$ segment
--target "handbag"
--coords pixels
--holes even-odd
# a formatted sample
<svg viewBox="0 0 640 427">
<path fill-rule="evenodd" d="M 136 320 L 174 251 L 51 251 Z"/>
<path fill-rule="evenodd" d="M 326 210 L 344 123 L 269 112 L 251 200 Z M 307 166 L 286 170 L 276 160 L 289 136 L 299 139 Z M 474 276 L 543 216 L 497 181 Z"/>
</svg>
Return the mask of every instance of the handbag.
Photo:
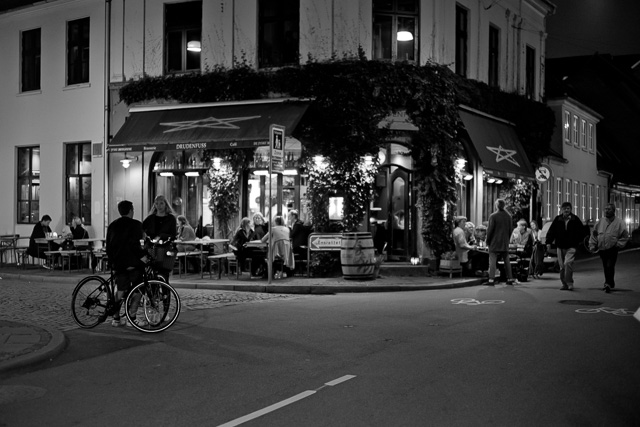
<svg viewBox="0 0 640 427">
<path fill-rule="evenodd" d="M 151 263 L 152 268 L 156 270 L 172 270 L 174 266 L 176 257 L 176 253 L 171 246 L 167 245 L 158 245 L 153 247 L 150 251 L 153 259 Z"/>
</svg>

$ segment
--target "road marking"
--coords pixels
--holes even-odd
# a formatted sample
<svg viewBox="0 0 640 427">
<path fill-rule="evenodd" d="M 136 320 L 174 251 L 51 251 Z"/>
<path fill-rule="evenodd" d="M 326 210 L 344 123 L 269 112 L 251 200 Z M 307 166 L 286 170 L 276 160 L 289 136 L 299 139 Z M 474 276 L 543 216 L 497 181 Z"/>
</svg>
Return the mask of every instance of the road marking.
<svg viewBox="0 0 640 427">
<path fill-rule="evenodd" d="M 327 386 L 334 386 L 356 377 L 353 375 L 345 375 L 336 379 L 326 383 L 316 390 L 308 390 L 257 411 L 220 425 L 217 427 L 232 427 L 237 426 L 257 418 L 291 404 L 310 396 Z"/>
<path fill-rule="evenodd" d="M 621 308 L 617 309 L 606 307 L 601 307 L 597 308 L 584 308 L 575 310 L 576 313 L 590 314 L 597 313 L 607 313 L 612 314 L 618 316 L 633 316 L 634 312 L 631 310 L 625 308 Z"/>
<path fill-rule="evenodd" d="M 453 299 L 451 300 L 452 304 L 462 305 L 460 304 L 469 305 L 485 305 L 498 304 L 502 304 L 506 301 L 502 300 L 489 300 L 479 301 L 475 299 L 471 298 L 460 298 L 458 299 Z"/>
</svg>

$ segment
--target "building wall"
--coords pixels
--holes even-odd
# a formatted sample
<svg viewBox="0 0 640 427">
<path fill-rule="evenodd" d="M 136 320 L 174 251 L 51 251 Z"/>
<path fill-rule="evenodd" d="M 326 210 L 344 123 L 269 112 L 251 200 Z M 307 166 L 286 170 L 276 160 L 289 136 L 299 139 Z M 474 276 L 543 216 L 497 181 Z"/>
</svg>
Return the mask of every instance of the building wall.
<svg viewBox="0 0 640 427">
<path fill-rule="evenodd" d="M 52 218 L 51 228 L 59 233 L 65 224 L 65 186 L 64 167 L 65 143 L 89 141 L 99 143 L 103 141 L 104 41 L 104 2 L 99 0 L 68 1 L 62 0 L 52 4 L 43 4 L 0 16 L 0 68 L 3 78 L 0 84 L 0 179 L 3 183 L 2 194 L 6 202 L 0 205 L 0 233 L 30 235 L 33 225 L 17 223 L 17 147 L 41 146 L 40 194 L 40 215 L 49 214 Z M 66 87 L 66 21 L 90 17 L 90 83 Z M 20 43 L 21 31 L 41 28 L 41 90 L 24 93 L 20 93 Z M 94 157 L 92 161 L 92 198 L 90 235 L 101 237 L 103 232 L 102 225 L 104 219 L 104 157 Z"/>
</svg>

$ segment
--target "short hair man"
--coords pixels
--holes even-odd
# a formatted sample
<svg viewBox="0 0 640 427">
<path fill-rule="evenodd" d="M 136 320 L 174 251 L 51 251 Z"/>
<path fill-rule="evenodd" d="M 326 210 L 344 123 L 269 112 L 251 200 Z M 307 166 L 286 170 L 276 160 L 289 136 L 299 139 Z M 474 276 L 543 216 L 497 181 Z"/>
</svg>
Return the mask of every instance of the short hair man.
<svg viewBox="0 0 640 427">
<path fill-rule="evenodd" d="M 575 258 L 576 251 L 578 246 L 588 234 L 588 230 L 581 221 L 579 217 L 572 213 L 572 206 L 570 202 L 564 202 L 561 206 L 561 214 L 555 217 L 546 235 L 546 243 L 549 250 L 551 244 L 555 244 L 557 248 L 557 257 L 560 268 L 560 278 L 562 285 L 561 290 L 573 290 L 574 286 L 574 270 L 573 265 Z"/>
<path fill-rule="evenodd" d="M 144 236 L 141 222 L 133 219 L 134 211 L 133 204 L 126 199 L 118 203 L 118 210 L 121 217 L 113 221 L 108 227 L 106 239 L 106 249 L 109 261 L 116 277 L 117 289 L 116 301 L 120 302 L 124 296 L 130 289 L 132 285 L 140 282 L 147 258 L 146 250 L 141 245 L 140 241 Z M 112 326 L 118 326 L 122 324 L 118 313 L 112 319 Z M 139 300 L 132 303 L 130 314 L 133 320 Z M 137 319 L 136 323 L 141 324 L 145 319 Z"/>
<path fill-rule="evenodd" d="M 512 220 L 510 214 L 505 210 L 506 202 L 502 199 L 497 199 L 495 203 L 496 211 L 490 215 L 488 224 L 486 241 L 489 249 L 489 280 L 487 284 L 492 287 L 495 283 L 495 279 L 497 260 L 500 256 L 504 261 L 505 271 L 507 278 L 507 285 L 515 285 L 512 272 L 509 255 L 509 242 L 512 230 Z"/>
<path fill-rule="evenodd" d="M 608 294 L 615 286 L 615 267 L 617 260 L 618 251 L 625 247 L 629 239 L 629 234 L 625 223 L 619 218 L 615 216 L 616 209 L 614 204 L 608 203 L 604 209 L 604 217 L 598 221 L 595 225 L 589 241 L 589 248 L 593 251 L 597 250 L 602 261 L 605 279 L 603 290 Z"/>
</svg>

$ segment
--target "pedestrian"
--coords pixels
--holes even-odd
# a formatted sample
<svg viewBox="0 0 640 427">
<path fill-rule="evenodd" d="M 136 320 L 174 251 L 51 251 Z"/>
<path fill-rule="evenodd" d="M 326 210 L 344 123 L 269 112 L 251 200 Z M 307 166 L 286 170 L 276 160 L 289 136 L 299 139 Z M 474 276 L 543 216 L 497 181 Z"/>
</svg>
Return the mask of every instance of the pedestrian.
<svg viewBox="0 0 640 427">
<path fill-rule="evenodd" d="M 593 251 L 597 250 L 602 261 L 605 279 L 603 290 L 608 294 L 615 286 L 615 267 L 619 250 L 625 247 L 629 239 L 629 234 L 625 224 L 621 219 L 615 216 L 616 209 L 614 204 L 608 203 L 604 209 L 604 217 L 596 223 L 589 240 L 589 249 Z"/>
<path fill-rule="evenodd" d="M 551 251 L 551 244 L 555 244 L 557 253 L 557 257 L 560 269 L 560 278 L 562 285 L 561 290 L 573 290 L 574 286 L 574 268 L 573 266 L 578 245 L 582 243 L 584 239 L 588 234 L 588 230 L 584 225 L 578 216 L 572 213 L 572 206 L 570 202 L 564 202 L 561 206 L 561 214 L 555 217 L 546 235 L 546 241 L 547 249 Z"/>
<path fill-rule="evenodd" d="M 466 276 L 471 276 L 475 274 L 473 269 L 471 260 L 478 246 L 468 243 L 466 227 L 467 222 L 467 218 L 463 216 L 459 216 L 454 219 L 454 223 L 455 227 L 453 231 L 453 238 L 457 257 L 462 267 L 463 274 Z"/>
<path fill-rule="evenodd" d="M 148 260 L 146 251 L 141 244 L 144 235 L 141 222 L 133 219 L 134 211 L 132 202 L 123 199 L 117 206 L 121 217 L 113 221 L 108 227 L 106 238 L 106 250 L 109 261 L 114 272 L 117 288 L 116 303 L 120 304 L 133 285 L 141 282 L 145 265 Z M 136 320 L 136 314 L 141 295 L 136 298 L 134 295 L 129 314 L 133 321 L 140 326 L 144 326 L 148 323 L 142 318 Z M 118 309 L 112 320 L 112 326 L 117 327 L 123 325 Z M 128 321 L 126 326 L 132 326 Z"/>
<path fill-rule="evenodd" d="M 149 215 L 145 219 L 142 224 L 143 230 L 148 238 L 154 240 L 160 240 L 164 242 L 175 238 L 177 227 L 177 221 L 172 208 L 163 195 L 159 195 L 154 199 L 154 203 Z M 158 272 L 168 283 L 172 268 L 159 268 Z M 158 251 L 158 253 L 166 254 L 166 251 Z"/>
<path fill-rule="evenodd" d="M 495 283 L 496 268 L 498 257 L 501 257 L 504 261 L 505 271 L 507 279 L 507 285 L 513 285 L 517 283 L 513 278 L 509 254 L 509 243 L 512 232 L 512 218 L 505 209 L 505 201 L 502 199 L 496 199 L 495 206 L 496 211 L 490 215 L 488 224 L 486 241 L 489 249 L 489 280 L 487 284 L 492 287 Z"/>
<path fill-rule="evenodd" d="M 545 247 L 541 240 L 541 231 L 536 221 L 532 220 L 530 223 L 531 237 L 532 235 L 533 242 L 531 258 L 529 268 L 529 275 L 536 279 L 538 279 L 542 276 L 543 272 L 544 262 L 543 264 Z"/>
</svg>

